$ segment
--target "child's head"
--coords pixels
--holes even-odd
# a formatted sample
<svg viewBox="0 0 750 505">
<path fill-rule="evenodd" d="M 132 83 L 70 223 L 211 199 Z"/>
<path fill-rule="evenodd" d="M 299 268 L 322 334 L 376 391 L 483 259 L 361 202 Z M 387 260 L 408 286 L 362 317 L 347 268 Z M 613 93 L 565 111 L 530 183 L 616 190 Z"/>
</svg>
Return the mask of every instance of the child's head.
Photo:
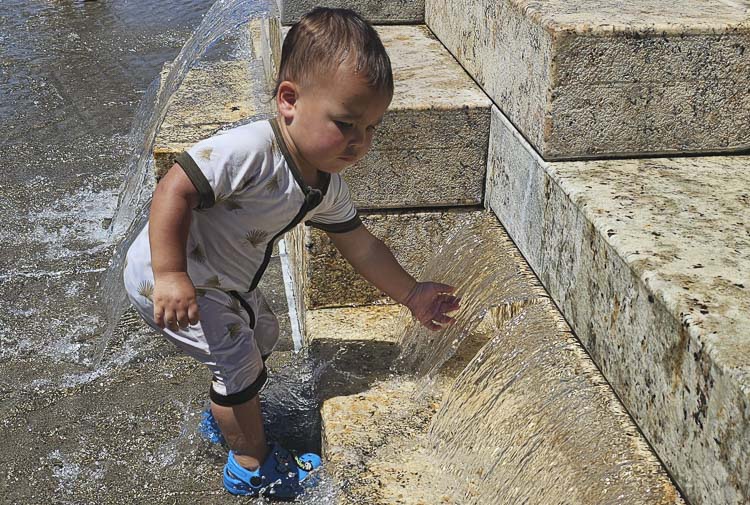
<svg viewBox="0 0 750 505">
<path fill-rule="evenodd" d="M 344 9 L 315 8 L 291 28 L 284 42 L 275 95 L 279 112 L 296 149 L 306 164 L 323 171 L 337 172 L 359 160 L 370 147 L 375 126 L 379 123 L 393 95 L 393 81 L 389 58 L 377 34 L 371 25 L 352 11 Z"/>
</svg>

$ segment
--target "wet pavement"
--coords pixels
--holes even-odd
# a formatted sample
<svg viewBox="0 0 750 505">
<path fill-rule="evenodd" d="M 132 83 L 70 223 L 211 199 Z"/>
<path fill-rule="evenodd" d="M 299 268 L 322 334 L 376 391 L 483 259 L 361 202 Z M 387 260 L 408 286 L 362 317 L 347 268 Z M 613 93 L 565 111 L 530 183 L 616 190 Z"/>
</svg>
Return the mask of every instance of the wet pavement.
<svg viewBox="0 0 750 505">
<path fill-rule="evenodd" d="M 238 503 L 222 491 L 220 474 L 226 452 L 201 440 L 194 432 L 206 399 L 209 375 L 202 367 L 183 357 L 128 312 L 122 320 L 99 368 L 87 367 L 87 356 L 98 339 L 104 313 L 94 300 L 95 285 L 112 252 L 107 242 L 106 222 L 112 216 L 127 159 L 127 136 L 141 96 L 166 62 L 173 59 L 212 1 L 160 0 L 124 1 L 2 0 L 0 11 L 0 148 L 6 163 L 0 174 L 0 432 L 0 503 Z M 302 364 L 289 368 L 288 322 L 281 353 L 269 363 L 271 382 L 267 396 L 277 401 L 300 384 L 295 373 L 312 373 Z M 276 424 L 309 424 L 294 435 L 278 433 L 301 449 L 316 447 L 313 404 L 301 410 L 274 409 Z M 266 294 L 284 323 L 285 301 L 277 258 L 266 279 Z"/>
</svg>

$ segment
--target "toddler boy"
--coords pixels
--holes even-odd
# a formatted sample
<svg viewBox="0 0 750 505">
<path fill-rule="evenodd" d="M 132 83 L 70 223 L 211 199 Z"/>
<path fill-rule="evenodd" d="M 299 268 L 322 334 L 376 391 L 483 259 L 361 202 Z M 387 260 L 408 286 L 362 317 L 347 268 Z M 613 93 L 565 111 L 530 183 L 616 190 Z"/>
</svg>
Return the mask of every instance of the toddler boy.
<svg viewBox="0 0 750 505">
<path fill-rule="evenodd" d="M 257 287 L 278 239 L 301 221 L 326 231 L 337 248 L 360 274 L 399 303 L 405 304 L 422 324 L 434 330 L 453 321 L 446 313 L 459 307 L 450 285 L 417 282 L 401 268 L 388 248 L 362 225 L 340 172 L 365 156 L 394 92 L 389 58 L 374 28 L 349 10 L 316 8 L 290 29 L 284 43 L 275 95 L 278 117 L 235 128 L 200 142 L 181 155 L 155 189 L 149 222 L 128 251 L 124 280 L 131 301 L 145 321 L 212 371 L 211 410 L 231 450 L 224 471 L 224 487 L 233 494 L 256 495 L 261 492 L 284 500 L 302 493 L 302 484 L 309 472 L 321 464 L 317 454 L 293 455 L 276 444 L 269 447 L 265 438 L 258 394 L 266 379 L 264 360 L 274 349 L 279 331 L 277 321 Z"/>
</svg>

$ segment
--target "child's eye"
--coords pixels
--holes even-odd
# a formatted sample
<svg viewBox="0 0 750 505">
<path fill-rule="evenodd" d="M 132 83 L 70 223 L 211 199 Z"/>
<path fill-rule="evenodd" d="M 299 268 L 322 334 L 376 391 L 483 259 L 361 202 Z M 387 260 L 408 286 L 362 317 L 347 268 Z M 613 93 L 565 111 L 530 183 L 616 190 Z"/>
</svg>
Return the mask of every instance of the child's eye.
<svg viewBox="0 0 750 505">
<path fill-rule="evenodd" d="M 353 126 L 353 124 L 348 122 L 340 121 L 334 121 L 336 125 L 340 128 L 345 129 L 352 128 Z"/>
</svg>

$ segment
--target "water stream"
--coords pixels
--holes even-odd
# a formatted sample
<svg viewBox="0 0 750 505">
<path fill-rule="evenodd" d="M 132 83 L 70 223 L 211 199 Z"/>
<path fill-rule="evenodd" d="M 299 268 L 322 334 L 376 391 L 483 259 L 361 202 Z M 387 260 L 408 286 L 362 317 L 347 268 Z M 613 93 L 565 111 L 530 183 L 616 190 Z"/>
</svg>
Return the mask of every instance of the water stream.
<svg viewBox="0 0 750 505">
<path fill-rule="evenodd" d="M 474 332 L 491 308 L 500 306 L 515 307 L 525 304 L 533 296 L 528 287 L 528 274 L 519 268 L 516 262 L 502 260 L 513 256 L 512 245 L 506 238 L 499 225 L 488 220 L 475 220 L 470 225 L 462 227 L 449 239 L 429 262 L 422 273 L 421 278 L 452 285 L 456 288 L 455 295 L 461 298 L 461 308 L 455 315 L 455 323 L 438 332 L 427 330 L 409 316 L 407 311 L 403 311 L 404 329 L 399 343 L 402 350 L 396 368 L 412 372 L 429 382 L 445 362 L 452 357 L 465 339 Z"/>
<path fill-rule="evenodd" d="M 107 324 L 98 343 L 94 348 L 91 363 L 94 369 L 98 366 L 112 337 L 120 317 L 128 304 L 122 281 L 124 257 L 130 245 L 147 220 L 150 206 L 150 196 L 153 190 L 153 148 L 158 131 L 166 115 L 172 98 L 182 83 L 189 70 L 197 64 L 211 46 L 236 34 L 236 29 L 256 20 L 265 28 L 271 19 L 278 20 L 279 12 L 276 0 L 217 0 L 205 15 L 201 23 L 184 45 L 163 76 L 154 80 L 142 99 L 129 136 L 131 155 L 125 171 L 116 210 L 109 228 L 111 242 L 116 244 L 115 251 L 109 265 L 100 282 L 100 304 L 107 308 Z M 256 48 L 246 28 L 236 58 L 248 61 L 247 76 L 257 94 L 253 95 L 256 114 L 246 118 L 242 122 L 255 120 L 270 115 L 269 86 L 273 80 L 271 66 L 267 65 L 266 48 L 275 43 L 267 38 L 273 36 L 280 37 L 280 32 L 264 28 L 265 43 Z"/>
<path fill-rule="evenodd" d="M 565 504 L 623 504 L 680 503 L 677 497 L 664 502 L 662 492 L 670 484 L 633 423 L 593 363 L 547 297 L 532 294 L 530 277 L 523 274 L 507 248 L 511 247 L 502 230 L 482 220 L 456 234 L 431 261 L 423 277 L 455 285 L 462 301 L 455 325 L 436 333 L 420 329 L 412 321 L 401 336 L 402 350 L 398 363 L 409 365 L 421 384 L 417 400 L 428 391 L 435 392 L 436 375 L 466 340 L 485 342 L 448 388 L 431 422 L 426 443 L 432 461 L 441 469 L 439 486 L 455 503 L 470 504 L 508 503 Z"/>
</svg>

